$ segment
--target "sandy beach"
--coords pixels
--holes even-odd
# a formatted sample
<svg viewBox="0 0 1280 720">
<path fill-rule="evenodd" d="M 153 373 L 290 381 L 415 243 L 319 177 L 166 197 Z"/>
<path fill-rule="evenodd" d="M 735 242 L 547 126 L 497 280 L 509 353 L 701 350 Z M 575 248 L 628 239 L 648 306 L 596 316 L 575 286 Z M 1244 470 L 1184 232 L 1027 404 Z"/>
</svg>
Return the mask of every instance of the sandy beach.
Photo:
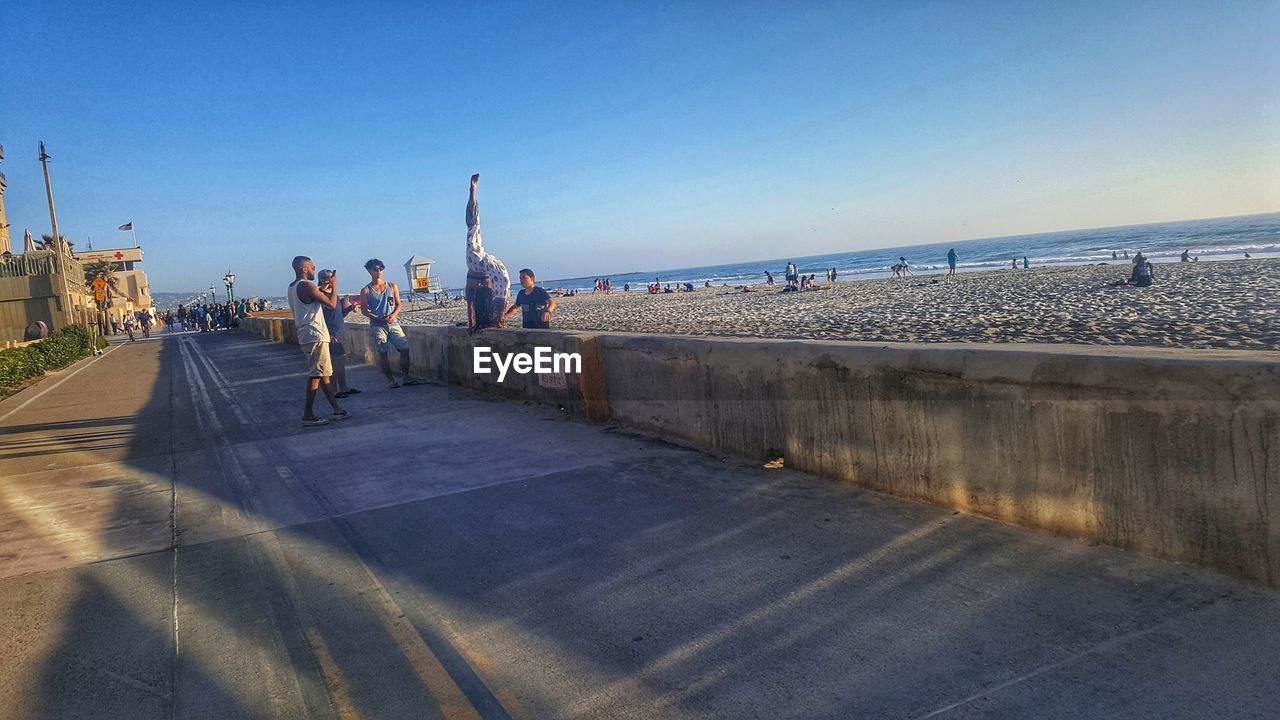
<svg viewBox="0 0 1280 720">
<path fill-rule="evenodd" d="M 1108 285 L 1129 276 L 1127 263 L 964 273 L 951 277 L 936 275 L 841 282 L 810 291 L 787 293 L 761 285 L 746 294 L 729 287 L 700 288 L 691 293 L 649 295 L 644 291 L 559 298 L 552 326 L 558 329 L 752 337 L 911 342 L 1010 342 L 1280 350 L 1280 258 L 1218 262 L 1157 264 L 1157 283 L 1148 288 L 1112 287 Z M 465 304 L 456 300 L 450 307 L 406 309 L 400 317 L 405 324 L 448 325 L 465 321 Z M 510 322 L 519 327 L 518 314 Z"/>
</svg>

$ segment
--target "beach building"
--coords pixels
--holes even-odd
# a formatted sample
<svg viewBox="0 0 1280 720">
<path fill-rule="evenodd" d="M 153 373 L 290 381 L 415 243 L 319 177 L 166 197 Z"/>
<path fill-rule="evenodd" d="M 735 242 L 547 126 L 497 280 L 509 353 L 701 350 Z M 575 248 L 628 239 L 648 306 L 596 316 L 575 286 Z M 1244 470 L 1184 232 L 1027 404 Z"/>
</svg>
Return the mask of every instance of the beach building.
<svg viewBox="0 0 1280 720">
<path fill-rule="evenodd" d="M 6 188 L 6 178 L 3 172 L 0 172 L 0 255 L 12 252 L 10 229 L 7 219 L 4 202 L 4 195 Z M 0 163 L 4 158 L 4 153 L 3 146 L 0 144 Z"/>
<path fill-rule="evenodd" d="M 24 340 L 26 328 L 37 321 L 43 322 L 51 332 L 73 323 L 82 324 L 92 317 L 92 310 L 85 294 L 83 267 L 71 254 L 65 243 L 53 243 L 50 248 L 37 249 L 27 231 L 22 253 L 14 253 L 4 202 L 7 178 L 0 172 L 0 345 Z M 4 149 L 0 146 L 0 162 Z"/>
<path fill-rule="evenodd" d="M 25 327 L 37 321 L 43 321 L 51 332 L 71 324 L 85 324 L 92 316 L 91 299 L 85 295 L 83 266 L 68 254 L 45 250 L 32 250 L 18 254 L 11 254 L 0 260 L 0 343 L 24 340 Z"/>
<path fill-rule="evenodd" d="M 117 320 L 122 322 L 125 313 L 152 307 L 153 303 L 146 274 L 138 265 L 143 261 L 143 250 L 139 247 L 113 249 L 94 250 L 75 253 L 79 262 L 86 266 L 105 261 L 111 264 L 114 270 L 108 302 L 107 317 L 115 316 Z"/>
</svg>

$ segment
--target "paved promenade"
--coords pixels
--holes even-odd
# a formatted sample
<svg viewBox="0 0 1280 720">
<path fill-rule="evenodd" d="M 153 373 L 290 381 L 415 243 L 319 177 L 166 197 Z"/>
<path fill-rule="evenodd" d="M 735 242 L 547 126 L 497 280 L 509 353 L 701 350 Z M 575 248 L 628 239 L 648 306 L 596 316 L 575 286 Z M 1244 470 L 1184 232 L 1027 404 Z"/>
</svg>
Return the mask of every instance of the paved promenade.
<svg viewBox="0 0 1280 720">
<path fill-rule="evenodd" d="M 317 429 L 299 426 L 304 361 L 298 350 L 236 333 L 160 338 L 114 346 L 101 358 L 74 366 L 0 403 L 0 718 L 218 718 L 1065 718 L 1280 718 L 1280 594 L 1196 569 L 1038 534 L 870 493 L 802 474 L 694 452 L 611 428 L 575 423 L 550 410 L 433 386 L 388 389 L 368 366 L 353 370 L 352 420 Z"/>
</svg>

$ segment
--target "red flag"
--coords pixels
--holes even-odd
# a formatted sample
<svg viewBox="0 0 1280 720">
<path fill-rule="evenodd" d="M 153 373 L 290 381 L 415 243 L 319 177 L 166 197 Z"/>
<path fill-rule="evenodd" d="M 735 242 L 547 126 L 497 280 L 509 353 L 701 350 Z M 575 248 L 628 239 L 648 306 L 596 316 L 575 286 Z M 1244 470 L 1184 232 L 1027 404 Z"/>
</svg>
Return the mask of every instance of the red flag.
<svg viewBox="0 0 1280 720">
<path fill-rule="evenodd" d="M 133 228 L 133 224 L 131 220 L 130 222 L 125 224 L 118 227 L 118 230 L 123 231 L 131 231 Z"/>
</svg>

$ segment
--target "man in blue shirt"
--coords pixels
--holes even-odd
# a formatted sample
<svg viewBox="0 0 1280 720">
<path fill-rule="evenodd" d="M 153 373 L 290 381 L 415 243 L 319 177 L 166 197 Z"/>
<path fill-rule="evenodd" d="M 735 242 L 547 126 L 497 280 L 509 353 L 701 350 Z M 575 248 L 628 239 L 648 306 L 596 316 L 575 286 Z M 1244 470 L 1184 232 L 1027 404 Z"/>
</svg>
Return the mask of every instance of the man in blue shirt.
<svg viewBox="0 0 1280 720">
<path fill-rule="evenodd" d="M 537 287 L 533 270 L 525 268 L 519 271 L 519 278 L 522 288 L 515 299 L 513 305 L 505 312 L 504 317 L 508 317 L 515 313 L 518 309 L 523 308 L 523 327 L 528 328 L 550 329 L 550 317 L 556 306 L 555 302 L 543 288 Z"/>
</svg>

